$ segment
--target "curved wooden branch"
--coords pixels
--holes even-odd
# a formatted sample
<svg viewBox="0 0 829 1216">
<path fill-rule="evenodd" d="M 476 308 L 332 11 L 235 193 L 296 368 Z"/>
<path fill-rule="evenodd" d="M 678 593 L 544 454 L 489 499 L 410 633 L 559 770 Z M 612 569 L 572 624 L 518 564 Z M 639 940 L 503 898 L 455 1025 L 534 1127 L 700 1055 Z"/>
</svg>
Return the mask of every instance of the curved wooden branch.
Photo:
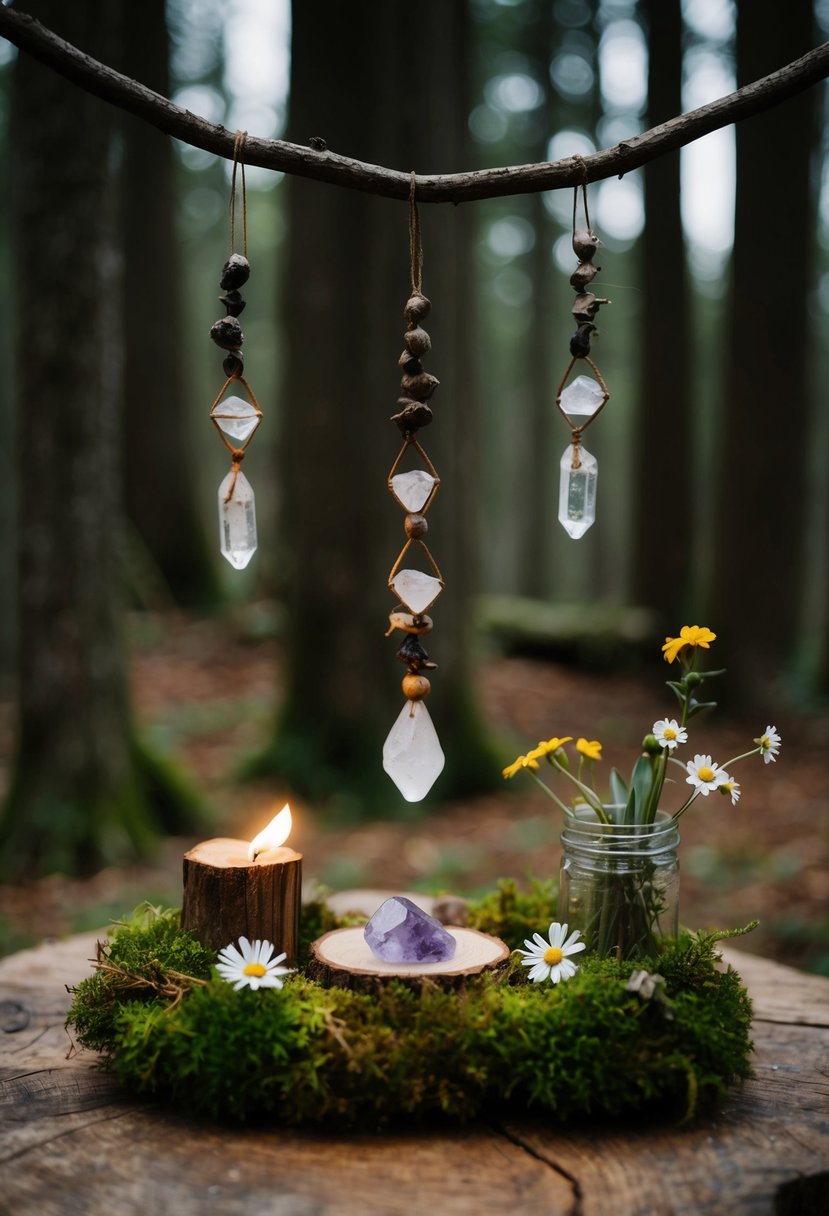
<svg viewBox="0 0 829 1216">
<path fill-rule="evenodd" d="M 461 202 L 565 188 L 582 183 L 622 175 L 726 125 L 740 121 L 784 101 L 829 76 L 829 42 L 775 72 L 703 107 L 676 117 L 618 145 L 584 158 L 571 157 L 560 161 L 417 177 L 417 196 L 419 202 Z M 27 14 L 0 5 L 0 35 L 80 87 L 186 143 L 231 160 L 233 152 L 234 133 L 178 107 L 150 89 L 84 54 Z M 354 160 L 345 156 L 279 140 L 269 140 L 248 136 L 245 145 L 245 163 L 390 198 L 408 199 L 410 171 L 399 171 Z"/>
</svg>

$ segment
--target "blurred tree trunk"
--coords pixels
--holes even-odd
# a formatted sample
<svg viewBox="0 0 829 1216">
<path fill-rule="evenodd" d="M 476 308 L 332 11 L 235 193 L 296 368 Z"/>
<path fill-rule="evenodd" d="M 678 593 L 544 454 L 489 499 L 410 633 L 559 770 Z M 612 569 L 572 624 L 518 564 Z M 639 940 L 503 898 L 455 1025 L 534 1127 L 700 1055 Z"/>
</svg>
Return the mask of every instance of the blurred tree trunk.
<svg viewBox="0 0 829 1216">
<path fill-rule="evenodd" d="M 173 151 L 171 141 L 142 121 L 123 116 L 122 228 L 124 233 L 124 494 L 127 514 L 149 556 L 179 605 L 209 605 L 219 596 L 215 566 L 205 538 L 203 519 L 196 508 L 192 436 L 183 363 L 182 270 L 177 234 Z M 169 41 L 165 18 L 165 0 L 145 0 L 140 4 L 125 4 L 122 72 L 169 97 Z M 133 576 L 140 584 L 141 553 L 129 555 L 136 558 Z"/>
<path fill-rule="evenodd" d="M 120 476 L 118 455 L 121 406 L 120 258 L 114 239 L 113 147 L 118 113 L 23 55 L 15 65 L 13 89 L 14 234 L 19 401 L 18 448 L 19 717 L 12 783 L 0 826 L 6 863 L 33 872 L 39 869 L 87 869 L 147 846 L 163 813 L 162 790 L 133 738 L 120 619 Z M 99 0 L 69 7 L 57 0 L 32 0 L 27 11 L 106 62 L 115 59 L 121 6 Z"/>
<path fill-rule="evenodd" d="M 566 367 L 567 342 L 559 343 L 553 325 L 553 285 L 555 274 L 551 259 L 553 225 L 541 193 L 535 193 L 526 201 L 535 237 L 535 246 L 523 260 L 532 285 L 530 316 L 524 344 L 527 363 L 528 415 L 523 437 L 524 457 L 522 526 L 517 531 L 520 595 L 543 598 L 550 593 L 550 572 L 544 540 L 556 523 L 550 487 L 551 479 L 557 483 L 557 462 L 552 455 L 551 425 L 558 421 L 554 403 L 556 383 L 551 358 L 551 347 L 561 345 L 561 359 Z M 536 126 L 537 138 L 526 149 L 526 161 L 543 162 L 546 158 L 550 132 L 554 130 L 554 96 L 550 81 L 550 66 L 556 29 L 552 5 L 545 0 L 532 0 L 522 30 L 523 49 L 542 91 L 543 100 Z"/>
<path fill-rule="evenodd" d="M 633 587 L 635 601 L 657 610 L 666 628 L 679 629 L 686 607 L 692 538 L 689 296 L 680 208 L 680 157 L 673 153 L 644 166 L 645 219 L 642 274 L 644 307 L 640 333 L 635 455 Z M 682 58 L 682 6 L 658 0 L 643 0 L 642 9 L 648 28 L 649 54 L 647 128 L 662 122 L 681 112 Z"/>
<path fill-rule="evenodd" d="M 297 179 L 289 181 L 290 237 L 284 299 L 287 357 L 282 471 L 288 604 L 287 689 L 274 749 L 267 759 L 305 793 L 385 807 L 400 799 L 381 767 L 381 746 L 403 703 L 400 680 L 406 670 L 394 655 L 403 635 L 383 638 L 393 600 L 386 577 L 404 540 L 403 515 L 387 491 L 386 480 L 402 439 L 390 417 L 397 407 L 405 302 L 409 294 L 408 206 Z M 414 12 L 376 0 L 351 7 L 329 0 L 293 4 L 292 81 L 289 138 L 302 142 L 319 135 L 336 151 L 425 173 L 468 163 L 466 140 L 467 7 L 426 0 Z M 433 398 L 434 424 L 418 434 L 443 479 L 430 519 L 429 545 L 448 582 L 433 612 L 436 627 L 427 647 L 438 664 L 429 705 L 448 760 L 435 792 L 442 796 L 487 784 L 495 770 L 483 756 L 480 731 L 467 681 L 471 629 L 467 604 L 473 586 L 474 509 L 469 502 L 476 491 L 475 378 L 471 352 L 470 268 L 472 212 L 424 207 L 422 216 L 425 259 L 424 289 L 434 305 L 426 323 L 434 345 L 424 363 L 443 383 Z"/>
<path fill-rule="evenodd" d="M 4 538 L 15 536 L 14 504 L 14 485 L 16 458 L 13 438 L 14 361 L 12 351 L 12 337 L 9 323 L 0 327 L 0 364 L 8 371 L 0 383 L 0 433 L 4 441 L 0 444 L 0 529 Z M 0 158 L 0 298 L 11 302 L 13 295 L 10 265 L 11 253 L 10 196 L 12 173 L 9 151 L 10 127 L 9 115 L 11 72 L 7 65 L 0 73 L 0 146 L 4 154 Z M 4 696 L 8 695 L 9 683 L 14 674 L 16 649 L 16 580 L 14 546 L 7 543 L 0 547 L 0 687 Z"/>
<path fill-rule="evenodd" d="M 718 556 L 711 622 L 729 649 L 729 666 L 737 679 L 732 685 L 744 701 L 756 700 L 773 719 L 769 682 L 781 677 L 793 652 L 799 612 L 807 481 L 807 375 L 808 295 L 812 274 L 811 242 L 814 229 L 814 201 L 810 174 L 819 91 L 811 90 L 736 127 L 737 187 L 727 375 L 727 412 L 723 427 L 720 526 L 713 540 Z M 785 7 L 785 21 L 775 0 L 758 0 L 737 7 L 737 84 L 744 84 L 805 53 L 814 42 L 811 0 L 794 0 Z"/>
</svg>

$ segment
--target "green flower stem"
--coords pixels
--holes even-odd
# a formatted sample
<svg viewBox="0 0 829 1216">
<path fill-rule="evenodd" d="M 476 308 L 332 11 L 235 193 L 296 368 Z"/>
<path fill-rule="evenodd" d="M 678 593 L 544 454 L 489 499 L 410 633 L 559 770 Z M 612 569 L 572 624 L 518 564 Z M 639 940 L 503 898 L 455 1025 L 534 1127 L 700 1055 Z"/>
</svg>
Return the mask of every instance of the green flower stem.
<svg viewBox="0 0 829 1216">
<path fill-rule="evenodd" d="M 678 820 L 682 815 L 692 804 L 698 797 L 700 792 L 698 788 L 696 788 L 686 801 L 672 817 L 674 821 Z"/>
<path fill-rule="evenodd" d="M 568 815 L 572 815 L 572 811 L 536 774 L 533 770 L 528 768 L 527 771 L 532 778 L 548 797 L 553 801 Z"/>
<path fill-rule="evenodd" d="M 554 756 L 550 759 L 553 766 L 572 782 L 581 792 L 602 823 L 607 824 L 611 822 L 604 810 L 604 808 L 594 792 L 555 760 Z"/>
<path fill-rule="evenodd" d="M 732 765 L 741 760 L 749 757 L 753 755 L 762 753 L 762 747 L 758 747 L 747 752 L 734 757 L 728 761 L 723 765 L 719 767 L 726 770 Z"/>
</svg>

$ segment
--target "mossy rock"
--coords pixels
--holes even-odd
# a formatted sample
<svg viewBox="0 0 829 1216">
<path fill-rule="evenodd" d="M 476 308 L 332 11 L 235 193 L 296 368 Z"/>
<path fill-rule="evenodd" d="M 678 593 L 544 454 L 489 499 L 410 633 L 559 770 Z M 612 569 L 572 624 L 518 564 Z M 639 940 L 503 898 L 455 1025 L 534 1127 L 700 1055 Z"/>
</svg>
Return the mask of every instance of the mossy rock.
<svg viewBox="0 0 829 1216">
<path fill-rule="evenodd" d="M 749 1076 L 751 1004 L 736 972 L 716 969 L 715 938 L 687 935 L 645 965 L 665 979 L 649 1001 L 625 988 L 637 964 L 587 958 L 572 981 L 556 986 L 530 984 L 516 956 L 505 974 L 475 978 L 460 995 L 425 986 L 419 995 L 394 983 L 377 996 L 320 987 L 298 971 L 281 990 L 236 991 L 212 969 L 216 956 L 179 928 L 178 913 L 149 910 L 117 930 L 98 961 L 103 965 L 76 989 L 69 1019 L 82 1045 L 102 1051 L 106 1064 L 130 1090 L 161 1097 L 187 1110 L 238 1121 L 266 1116 L 285 1124 L 323 1124 L 375 1128 L 397 1118 L 467 1120 L 490 1109 L 511 1107 L 554 1120 L 619 1117 L 655 1110 L 679 1121 L 722 1098 L 731 1084 Z M 304 940 L 337 924 L 322 904 L 307 909 Z M 497 895 L 475 911 L 497 929 Z M 512 922 L 523 914 L 512 896 L 505 901 Z M 542 902 L 539 887 L 526 907 Z"/>
</svg>

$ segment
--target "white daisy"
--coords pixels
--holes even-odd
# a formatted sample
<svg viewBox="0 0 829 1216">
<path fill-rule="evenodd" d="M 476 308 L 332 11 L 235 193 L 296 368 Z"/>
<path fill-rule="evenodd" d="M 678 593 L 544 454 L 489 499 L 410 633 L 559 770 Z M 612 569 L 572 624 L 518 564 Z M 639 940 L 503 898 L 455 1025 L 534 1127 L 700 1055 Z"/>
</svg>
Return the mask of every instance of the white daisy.
<svg viewBox="0 0 829 1216">
<path fill-rule="evenodd" d="M 530 968 L 529 977 L 533 982 L 542 982 L 549 979 L 555 984 L 562 980 L 568 980 L 575 975 L 577 968 L 567 956 L 575 954 L 585 949 L 585 942 L 579 942 L 580 931 L 576 930 L 567 939 L 568 925 L 554 922 L 549 927 L 548 942 L 538 933 L 533 934 L 533 941 L 525 939 L 526 950 L 518 950 L 524 957 L 521 964 Z"/>
<path fill-rule="evenodd" d="M 661 746 L 673 750 L 680 744 L 687 742 L 687 728 L 680 726 L 676 719 L 663 719 L 655 722 L 652 728 L 652 732 Z"/>
<path fill-rule="evenodd" d="M 271 959 L 275 947 L 269 942 L 256 940 L 252 945 L 244 935 L 239 940 L 239 949 L 231 943 L 219 952 L 219 960 L 216 965 L 223 979 L 233 984 L 236 991 L 247 985 L 254 990 L 267 987 L 283 988 L 282 977 L 295 969 L 278 965 L 287 957 L 285 952 Z"/>
<path fill-rule="evenodd" d="M 730 776 L 726 771 L 718 767 L 710 755 L 697 754 L 692 762 L 686 762 L 686 769 L 689 775 L 686 779 L 687 783 L 695 786 L 702 795 L 707 796 L 709 792 L 716 789 L 730 781 Z"/>
<path fill-rule="evenodd" d="M 765 764 L 775 761 L 781 745 L 781 737 L 774 725 L 767 725 L 765 732 L 761 737 L 754 740 L 759 746 Z"/>
<path fill-rule="evenodd" d="M 719 786 L 719 793 L 725 796 L 730 795 L 731 799 L 732 805 L 736 805 L 740 798 L 740 784 L 733 779 L 730 779 Z"/>
</svg>

